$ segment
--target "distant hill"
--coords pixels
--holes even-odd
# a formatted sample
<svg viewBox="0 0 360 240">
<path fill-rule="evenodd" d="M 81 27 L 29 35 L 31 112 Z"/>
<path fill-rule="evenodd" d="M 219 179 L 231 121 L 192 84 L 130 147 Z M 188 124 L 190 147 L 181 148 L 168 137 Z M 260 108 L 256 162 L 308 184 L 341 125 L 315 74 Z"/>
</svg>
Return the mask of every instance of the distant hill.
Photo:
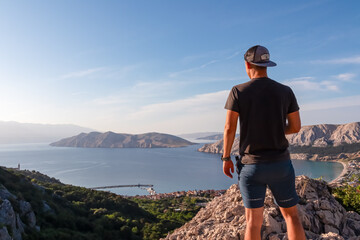
<svg viewBox="0 0 360 240">
<path fill-rule="evenodd" d="M 306 154 L 309 148 L 304 148 L 304 146 L 314 147 L 319 148 L 326 148 L 334 147 L 346 144 L 355 144 L 360 143 L 360 122 L 353 122 L 355 123 L 343 124 L 339 125 L 329 124 L 311 125 L 302 127 L 298 134 L 286 135 L 292 150 L 296 149 L 296 153 L 300 153 L 302 148 Z M 223 139 L 211 144 L 206 144 L 198 150 L 202 152 L 217 153 L 222 153 L 223 143 Z M 236 155 L 239 151 L 239 137 L 237 137 L 234 142 L 231 153 Z M 340 154 L 341 152 L 337 153 Z"/>
<path fill-rule="evenodd" d="M 165 148 L 182 147 L 195 144 L 194 143 L 173 135 L 158 133 L 149 133 L 133 135 L 129 134 L 123 134 L 111 132 L 99 133 L 101 132 L 92 132 L 88 133 L 82 133 L 76 136 L 71 137 L 63 139 L 57 142 L 51 143 L 50 146 L 65 147 L 72 147 L 95 148 Z"/>
<path fill-rule="evenodd" d="M 32 143 L 52 142 L 65 137 L 74 135 L 78 134 L 82 132 L 87 132 L 94 131 L 93 129 L 67 124 L 42 124 L 26 123 L 22 123 L 11 121 L 0 121 L 0 144 Z"/>
<path fill-rule="evenodd" d="M 196 138 L 199 140 L 221 140 L 223 137 L 223 133 L 218 134 L 204 137 Z M 239 137 L 239 134 L 236 134 L 236 137 Z"/>
<path fill-rule="evenodd" d="M 185 134 L 176 135 L 182 138 L 191 139 L 198 139 L 206 137 L 215 135 L 219 134 L 223 134 L 220 132 L 199 132 L 195 133 L 191 133 Z"/>
</svg>

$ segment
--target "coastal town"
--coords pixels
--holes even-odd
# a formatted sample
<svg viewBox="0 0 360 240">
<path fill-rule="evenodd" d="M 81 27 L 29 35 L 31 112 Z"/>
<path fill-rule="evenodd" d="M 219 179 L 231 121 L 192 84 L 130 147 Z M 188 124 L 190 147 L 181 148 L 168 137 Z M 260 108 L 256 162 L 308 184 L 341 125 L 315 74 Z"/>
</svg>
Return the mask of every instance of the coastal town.
<svg viewBox="0 0 360 240">
<path fill-rule="evenodd" d="M 336 178 L 332 184 L 339 186 L 349 185 L 353 187 L 358 187 L 360 184 L 360 161 L 358 160 L 351 160 L 346 164 L 346 163 L 342 165 L 344 165 L 344 169 L 341 175 L 337 179 Z"/>
<path fill-rule="evenodd" d="M 226 191 L 227 190 L 190 190 L 188 191 L 179 191 L 168 193 L 159 193 L 152 195 L 139 195 L 135 196 L 135 198 L 144 199 L 158 200 L 167 198 L 171 198 L 190 197 L 201 197 L 211 199 L 215 197 L 223 195 Z"/>
</svg>

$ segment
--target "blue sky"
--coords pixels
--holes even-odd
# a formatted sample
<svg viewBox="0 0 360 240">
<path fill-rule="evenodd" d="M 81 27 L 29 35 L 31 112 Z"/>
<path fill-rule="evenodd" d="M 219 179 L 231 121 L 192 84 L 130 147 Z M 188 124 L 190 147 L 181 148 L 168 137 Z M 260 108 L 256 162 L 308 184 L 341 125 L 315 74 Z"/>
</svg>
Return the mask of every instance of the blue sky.
<svg viewBox="0 0 360 240">
<path fill-rule="evenodd" d="M 13 121 L 37 123 L 71 123 L 103 131 L 138 133 L 155 131 L 175 134 L 208 131 L 222 131 L 225 119 L 224 103 L 232 86 L 249 80 L 244 69 L 243 53 L 250 47 L 257 44 L 265 45 L 270 51 L 271 59 L 279 65 L 268 70 L 270 77 L 293 88 L 300 105 L 303 125 L 326 123 L 346 123 L 360 120 L 360 2 L 356 0 L 343 2 L 339 1 L 202 1 L 67 1 L 10 1 L 1 0 L 0 5 L 0 121 Z"/>
</svg>

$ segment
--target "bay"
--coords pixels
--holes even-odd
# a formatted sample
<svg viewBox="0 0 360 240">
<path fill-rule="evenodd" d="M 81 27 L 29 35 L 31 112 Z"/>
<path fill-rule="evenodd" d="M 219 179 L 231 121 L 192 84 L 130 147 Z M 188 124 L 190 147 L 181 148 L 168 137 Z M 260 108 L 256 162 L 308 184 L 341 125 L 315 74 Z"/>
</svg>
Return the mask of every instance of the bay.
<svg viewBox="0 0 360 240">
<path fill-rule="evenodd" d="M 83 148 L 70 148 L 52 147 L 47 144 L 19 144 L 15 145 L 0 145 L 0 166 L 16 168 L 19 162 L 22 169 L 35 170 L 58 179 L 64 183 L 86 187 L 116 185 L 153 184 L 155 192 L 162 193 L 186 190 L 213 189 L 226 189 L 237 182 L 237 175 L 232 179 L 225 176 L 222 171 L 222 163 L 218 154 L 201 153 L 197 151 L 201 144 L 180 148 Z M 293 160 L 296 175 L 306 175 L 313 178 L 321 177 L 328 182 L 340 174 L 343 168 L 340 163 L 332 162 L 318 162 L 299 160 Z M 125 195 L 147 194 L 146 190 L 137 188 L 123 188 L 109 189 L 115 193 Z"/>
</svg>

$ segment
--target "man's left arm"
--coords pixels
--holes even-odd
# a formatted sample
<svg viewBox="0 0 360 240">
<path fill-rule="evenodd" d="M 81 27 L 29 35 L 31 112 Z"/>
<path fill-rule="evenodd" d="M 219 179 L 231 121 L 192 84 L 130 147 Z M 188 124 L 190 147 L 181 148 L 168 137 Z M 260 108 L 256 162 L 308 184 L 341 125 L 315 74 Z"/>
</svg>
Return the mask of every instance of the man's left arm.
<svg viewBox="0 0 360 240">
<path fill-rule="evenodd" d="M 225 124 L 223 140 L 223 157 L 230 157 L 231 153 L 232 146 L 235 138 L 237 126 L 237 123 L 239 115 L 236 111 L 227 110 L 226 122 Z M 233 177 L 231 173 L 235 172 L 234 171 L 234 165 L 232 161 L 223 161 L 223 171 L 225 175 L 231 178 Z"/>
</svg>

